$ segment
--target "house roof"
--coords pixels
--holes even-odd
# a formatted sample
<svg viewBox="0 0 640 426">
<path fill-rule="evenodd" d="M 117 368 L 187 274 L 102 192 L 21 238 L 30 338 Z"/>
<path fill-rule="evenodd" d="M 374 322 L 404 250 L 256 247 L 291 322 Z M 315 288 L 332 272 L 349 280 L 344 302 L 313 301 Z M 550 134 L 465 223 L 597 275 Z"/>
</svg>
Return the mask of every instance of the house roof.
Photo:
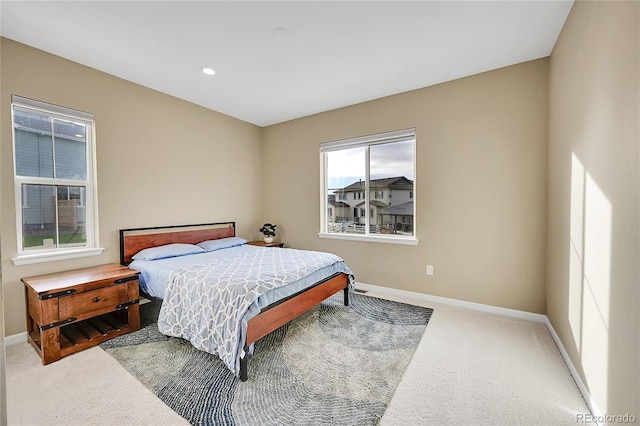
<svg viewBox="0 0 640 426">
<path fill-rule="evenodd" d="M 396 187 L 411 186 L 413 185 L 413 181 L 403 176 L 397 176 L 399 177 L 394 177 L 370 180 L 370 189 L 381 189 L 389 187 L 391 188 Z M 365 189 L 364 181 L 358 181 L 342 189 L 342 191 L 361 191 Z"/>
<path fill-rule="evenodd" d="M 413 201 L 399 204 L 392 207 L 383 209 L 378 212 L 378 214 L 387 215 L 413 215 L 414 211 L 413 206 Z"/>
<path fill-rule="evenodd" d="M 389 205 L 388 204 L 377 200 L 371 200 L 370 203 L 371 206 L 373 206 L 381 208 L 385 208 Z"/>
<path fill-rule="evenodd" d="M 349 207 L 351 206 L 343 202 L 339 201 L 340 202 L 336 202 L 332 203 L 336 208 L 341 207 Z"/>
</svg>

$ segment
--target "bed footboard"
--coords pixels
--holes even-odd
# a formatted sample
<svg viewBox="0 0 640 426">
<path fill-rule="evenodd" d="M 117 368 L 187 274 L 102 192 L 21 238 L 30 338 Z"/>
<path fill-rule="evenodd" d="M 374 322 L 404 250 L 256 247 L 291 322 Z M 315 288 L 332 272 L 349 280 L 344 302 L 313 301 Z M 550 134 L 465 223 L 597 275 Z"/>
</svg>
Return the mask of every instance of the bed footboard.
<svg viewBox="0 0 640 426">
<path fill-rule="evenodd" d="M 240 361 L 240 380 L 245 382 L 248 378 L 247 368 L 249 347 L 258 340 L 302 314 L 306 312 L 326 299 L 341 290 L 344 290 L 344 302 L 345 306 L 349 305 L 349 294 L 348 278 L 346 274 L 341 273 L 327 279 L 284 301 L 264 310 L 249 321 L 247 327 L 247 334 L 244 349 L 244 355 Z"/>
</svg>

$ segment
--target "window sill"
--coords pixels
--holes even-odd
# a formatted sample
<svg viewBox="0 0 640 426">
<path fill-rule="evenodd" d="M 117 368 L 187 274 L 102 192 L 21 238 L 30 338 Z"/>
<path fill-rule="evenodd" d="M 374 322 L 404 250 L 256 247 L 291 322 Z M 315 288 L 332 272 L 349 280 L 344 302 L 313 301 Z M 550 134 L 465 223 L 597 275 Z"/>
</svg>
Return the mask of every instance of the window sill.
<svg viewBox="0 0 640 426">
<path fill-rule="evenodd" d="M 21 254 L 11 259 L 16 266 L 54 261 L 64 260 L 83 257 L 94 256 L 102 254 L 105 248 L 83 248 L 79 249 L 61 250 L 53 252 L 36 253 L 28 254 Z"/>
<path fill-rule="evenodd" d="M 348 240 L 369 242 L 408 245 L 417 245 L 420 241 L 415 237 L 387 236 L 375 236 L 367 235 L 369 236 L 343 233 L 327 233 L 321 232 L 317 234 L 321 238 L 333 239 Z"/>
</svg>

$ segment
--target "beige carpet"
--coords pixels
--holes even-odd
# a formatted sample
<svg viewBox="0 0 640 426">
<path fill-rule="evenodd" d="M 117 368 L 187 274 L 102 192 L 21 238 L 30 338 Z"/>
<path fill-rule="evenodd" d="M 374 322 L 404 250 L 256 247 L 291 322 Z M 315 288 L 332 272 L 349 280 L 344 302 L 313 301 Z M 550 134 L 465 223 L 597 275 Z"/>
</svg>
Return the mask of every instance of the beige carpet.
<svg viewBox="0 0 640 426">
<path fill-rule="evenodd" d="M 412 424 L 417 425 L 576 425 L 576 415 L 590 412 L 557 348 L 544 324 L 429 303 L 435 309 L 426 331 L 380 423 L 387 426 Z M 423 302 L 412 301 L 416 304 L 427 305 Z"/>
<path fill-rule="evenodd" d="M 46 366 L 42 365 L 38 356 L 28 343 L 7 346 L 7 387 L 8 425 L 15 425 L 180 425 L 189 423 L 170 409 L 100 348 L 96 347 L 78 353 Z"/>
<path fill-rule="evenodd" d="M 543 324 L 507 318 L 459 308 L 398 299 L 434 308 L 434 313 L 421 342 L 381 421 L 384 426 L 407 425 L 549 425 L 576 424 L 576 414 L 588 413 L 587 407 L 547 330 Z M 93 348 L 63 359 L 48 366 L 42 366 L 35 352 L 27 343 L 8 346 L 7 351 L 8 425 L 177 425 L 187 423 L 167 407 L 100 348 Z M 384 295 L 369 293 L 379 297 Z"/>
</svg>

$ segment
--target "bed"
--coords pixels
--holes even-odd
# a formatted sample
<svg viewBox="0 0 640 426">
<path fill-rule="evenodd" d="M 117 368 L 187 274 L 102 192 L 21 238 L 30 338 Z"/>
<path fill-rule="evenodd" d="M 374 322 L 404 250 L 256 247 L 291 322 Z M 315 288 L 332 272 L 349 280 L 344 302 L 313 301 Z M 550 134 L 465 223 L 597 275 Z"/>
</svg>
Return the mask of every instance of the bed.
<svg viewBox="0 0 640 426">
<path fill-rule="evenodd" d="M 247 367 L 255 342 L 340 291 L 344 291 L 344 305 L 349 305 L 349 292 L 352 287 L 352 273 L 340 257 L 327 253 L 283 248 L 268 248 L 249 245 L 247 240 L 236 237 L 234 222 L 124 229 L 120 230 L 120 263 L 140 272 L 141 293 L 149 298 L 162 300 L 157 328 L 164 334 L 189 340 L 193 346 L 218 356 L 242 382 L 248 379 Z"/>
</svg>

